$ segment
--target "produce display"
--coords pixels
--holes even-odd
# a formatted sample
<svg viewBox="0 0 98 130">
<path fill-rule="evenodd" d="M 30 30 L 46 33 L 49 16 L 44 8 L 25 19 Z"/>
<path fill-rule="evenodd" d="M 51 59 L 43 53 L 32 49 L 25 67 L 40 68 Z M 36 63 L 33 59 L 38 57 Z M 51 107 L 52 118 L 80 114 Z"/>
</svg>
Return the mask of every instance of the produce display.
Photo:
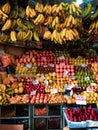
<svg viewBox="0 0 98 130">
<path fill-rule="evenodd" d="M 92 103 L 97 103 L 98 82 L 97 78 L 98 74 L 98 70 L 97 57 L 92 58 L 86 57 L 88 58 L 78 57 L 76 58 L 70 57 L 70 52 L 69 54 L 67 50 L 66 53 L 64 50 L 56 51 L 52 51 L 50 50 L 48 51 L 28 50 L 19 56 L 13 57 L 16 59 L 11 59 L 12 56 L 9 54 L 2 54 L 1 59 L 1 64 L 3 64 L 6 62 L 6 58 L 2 57 L 8 56 L 10 57 L 10 61 L 7 67 L 6 66 L 1 69 L 3 72 L 1 74 L 1 87 L 0 87 L 3 92 L 1 95 L 1 104 L 11 103 L 19 102 L 16 99 L 19 95 L 19 99 L 20 97 L 19 103 L 25 102 L 20 100 L 23 97 L 23 95 L 28 94 L 29 96 L 29 103 L 66 103 L 71 104 L 76 103 L 76 99 L 77 95 L 85 96 L 86 98 L 86 102 L 87 104 Z M 7 76 L 7 73 L 5 77 L 2 74 L 3 73 L 7 71 L 6 69 L 9 65 L 13 65 L 12 62 L 14 63 L 15 67 L 15 75 L 11 74 Z M 3 101 L 3 95 L 8 98 Z M 68 94 L 68 96 L 64 96 L 63 94 Z M 91 61 L 90 63 L 90 59 L 92 59 Z M 15 99 L 15 102 L 13 100 Z M 64 56 L 62 55 L 65 54 Z M 72 95 L 71 93 L 72 90 Z"/>
</svg>

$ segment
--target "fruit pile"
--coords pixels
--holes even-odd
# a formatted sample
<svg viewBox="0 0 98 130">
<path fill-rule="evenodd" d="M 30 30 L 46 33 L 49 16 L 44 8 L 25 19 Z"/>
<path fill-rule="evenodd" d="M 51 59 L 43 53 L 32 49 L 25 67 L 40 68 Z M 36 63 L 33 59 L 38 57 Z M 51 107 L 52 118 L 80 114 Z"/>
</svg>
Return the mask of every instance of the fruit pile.
<svg viewBox="0 0 98 130">
<path fill-rule="evenodd" d="M 96 110 L 90 106 L 85 108 L 79 107 L 75 109 L 76 108 L 69 108 L 64 111 L 68 119 L 69 120 L 75 122 L 77 122 L 89 120 L 97 121 L 98 119 L 98 114 Z"/>
<path fill-rule="evenodd" d="M 29 95 L 28 94 L 25 94 L 21 95 L 16 95 L 12 97 L 9 99 L 9 103 L 14 104 L 25 104 L 29 103 Z"/>
<path fill-rule="evenodd" d="M 90 68 L 88 67 L 90 66 L 85 66 L 87 67 L 81 67 L 79 68 L 77 73 L 76 76 L 76 77 L 78 81 L 79 86 L 85 87 L 90 85 L 91 83 L 95 83 L 95 78 Z"/>
<path fill-rule="evenodd" d="M 47 66 L 51 66 L 49 65 L 53 64 L 53 55 L 52 51 L 40 51 L 39 53 L 38 51 L 37 60 L 37 65 L 40 66 L 46 65 Z"/>
<path fill-rule="evenodd" d="M 49 98 L 48 103 L 66 103 L 66 100 L 62 94 L 56 93 L 58 94 L 49 94 Z"/>
<path fill-rule="evenodd" d="M 85 91 L 80 94 L 86 96 L 86 102 L 89 103 L 97 103 L 98 99 L 98 94 L 95 92 L 91 92 L 89 93 Z"/>
<path fill-rule="evenodd" d="M 36 91 L 36 93 L 44 93 L 45 89 L 44 91 L 44 85 L 42 84 L 28 84 L 24 86 L 24 92 L 27 93 L 33 93 L 31 92 Z"/>
<path fill-rule="evenodd" d="M 74 76 L 75 74 L 74 70 L 74 66 L 72 65 L 65 65 L 65 63 L 61 63 L 63 64 L 56 64 L 55 67 L 55 71 L 57 75 L 58 78 L 58 76 L 61 77 L 59 76 L 64 77 L 66 75 L 70 76 Z"/>
<path fill-rule="evenodd" d="M 45 92 L 48 93 L 52 93 L 50 92 L 54 89 L 56 89 L 57 93 L 61 93 L 65 92 L 64 85 L 60 84 L 57 83 L 57 84 L 50 85 L 46 87 L 45 88 Z"/>
<path fill-rule="evenodd" d="M 16 63 L 17 67 L 16 68 L 16 73 L 15 71 L 16 75 L 21 76 L 30 76 L 31 74 L 31 76 L 34 75 L 35 75 L 36 71 L 37 67 L 36 69 L 37 63 L 36 65 L 35 56 L 36 56 L 35 53 L 37 53 L 33 50 L 31 51 L 27 51 L 22 55 L 17 57 L 16 59 Z"/>
<path fill-rule="evenodd" d="M 12 8 L 10 3 L 8 2 L 4 3 L 6 4 L 1 5 L 0 11 L 1 19 L 1 23 L 0 21 L 1 29 L 0 27 L 2 33 L 0 33 L 0 42 L 13 42 L 11 43 L 30 41 L 34 40 L 38 42 L 39 42 L 41 38 L 48 40 L 54 41 L 56 43 L 62 44 L 67 41 L 73 41 L 77 40 L 81 38 L 85 28 L 83 26 L 83 20 L 89 19 L 93 19 L 91 24 L 89 25 L 88 34 L 89 34 L 93 35 L 93 31 L 94 29 L 96 34 L 97 32 L 97 26 L 98 20 L 96 19 L 98 15 L 98 11 L 95 11 L 94 14 L 91 14 L 92 8 L 92 4 L 89 2 L 83 10 L 80 6 L 78 6 L 76 2 L 66 3 L 68 2 L 61 2 L 58 4 L 51 5 L 49 4 L 44 5 L 40 2 L 37 2 L 35 6 L 33 8 L 31 5 L 27 5 L 25 10 L 23 7 L 18 6 L 18 9 L 16 5 L 15 8 Z M 91 39 L 91 37 L 90 36 L 87 40 Z M 46 28 L 49 27 L 50 29 Z"/>
<path fill-rule="evenodd" d="M 30 102 L 31 104 L 38 103 L 38 104 L 41 103 L 48 103 L 49 98 L 48 100 L 49 97 L 48 94 L 41 94 L 39 93 L 31 96 L 30 97 Z"/>
</svg>

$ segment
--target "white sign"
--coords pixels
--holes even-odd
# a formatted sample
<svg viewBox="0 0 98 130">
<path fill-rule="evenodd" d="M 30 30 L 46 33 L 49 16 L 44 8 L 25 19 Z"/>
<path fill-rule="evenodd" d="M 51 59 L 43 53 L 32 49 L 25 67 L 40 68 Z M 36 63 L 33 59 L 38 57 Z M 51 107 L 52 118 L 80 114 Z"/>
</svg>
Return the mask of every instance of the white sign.
<svg viewBox="0 0 98 130">
<path fill-rule="evenodd" d="M 52 88 L 54 89 L 50 89 L 51 94 L 53 94 L 58 93 L 58 92 L 57 88 Z"/>
<path fill-rule="evenodd" d="M 50 84 L 49 83 L 46 79 L 44 82 L 45 87 L 46 87 Z"/>
<path fill-rule="evenodd" d="M 35 85 L 38 84 L 40 83 L 38 82 L 40 81 L 36 80 L 31 83 Z"/>
<path fill-rule="evenodd" d="M 93 92 L 93 88 L 87 87 L 86 90 L 88 92 Z"/>
<path fill-rule="evenodd" d="M 36 95 L 36 89 L 35 91 L 33 91 L 29 94 L 32 95 Z"/>
<path fill-rule="evenodd" d="M 86 105 L 86 96 L 78 95 L 76 97 L 76 104 L 85 105 Z"/>
<path fill-rule="evenodd" d="M 29 64 L 26 64 L 27 69 L 28 68 L 29 68 L 33 67 Z"/>
<path fill-rule="evenodd" d="M 83 79 L 86 81 L 90 80 L 90 79 L 88 76 Z"/>
</svg>

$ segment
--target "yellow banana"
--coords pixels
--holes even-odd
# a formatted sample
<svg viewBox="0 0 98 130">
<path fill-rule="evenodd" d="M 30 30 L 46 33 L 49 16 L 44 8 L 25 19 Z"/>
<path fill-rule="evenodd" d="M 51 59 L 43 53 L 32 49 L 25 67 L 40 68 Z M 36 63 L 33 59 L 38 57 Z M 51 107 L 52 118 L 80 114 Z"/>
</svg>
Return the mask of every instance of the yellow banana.
<svg viewBox="0 0 98 130">
<path fill-rule="evenodd" d="M 17 34 L 17 40 L 20 41 L 24 41 L 24 37 L 26 36 L 26 32 L 23 31 L 19 31 Z"/>
<path fill-rule="evenodd" d="M 34 30 L 33 37 L 35 41 L 40 41 L 38 34 L 38 33 L 39 32 L 35 31 Z"/>
<path fill-rule="evenodd" d="M 29 28 L 27 26 L 22 23 L 22 19 L 20 18 L 18 18 L 17 21 L 17 25 L 24 30 L 27 30 Z"/>
<path fill-rule="evenodd" d="M 73 13 L 77 12 L 76 11 L 76 8 L 73 3 L 73 1 L 70 5 L 70 7 Z"/>
<path fill-rule="evenodd" d="M 39 12 L 40 13 L 42 13 L 44 8 L 43 4 L 38 2 L 37 3 L 35 7 L 35 10 Z"/>
<path fill-rule="evenodd" d="M 17 34 L 13 29 L 10 33 L 10 38 L 12 42 L 16 42 L 17 40 Z"/>
<path fill-rule="evenodd" d="M 57 7 L 58 7 L 58 4 L 55 4 L 51 7 L 52 9 L 51 8 L 52 12 L 51 13 L 55 15 Z"/>
<path fill-rule="evenodd" d="M 24 37 L 25 42 L 27 40 L 31 40 L 33 35 L 32 31 L 30 30 L 29 29 L 27 33 Z"/>
<path fill-rule="evenodd" d="M 7 14 L 9 14 L 11 10 L 11 6 L 9 2 L 5 3 L 2 7 L 2 11 Z"/>
<path fill-rule="evenodd" d="M 35 10 L 28 5 L 26 8 L 26 14 L 27 16 L 32 18 L 36 16 L 36 14 Z"/>
<path fill-rule="evenodd" d="M 48 16 L 45 20 L 44 25 L 51 25 L 53 21 L 53 17 L 52 16 Z"/>
<path fill-rule="evenodd" d="M 12 24 L 12 20 L 11 19 L 7 19 L 1 30 L 4 31 L 9 30 L 10 29 Z"/>
<path fill-rule="evenodd" d="M 17 24 L 17 20 L 15 18 L 12 22 L 11 29 L 15 28 Z"/>
<path fill-rule="evenodd" d="M 6 20 L 8 17 L 7 13 L 6 15 L 1 9 L 0 12 L 1 19 Z"/>
<path fill-rule="evenodd" d="M 47 40 L 51 39 L 51 33 L 48 29 L 47 31 L 45 31 L 43 38 L 43 39 Z"/>
<path fill-rule="evenodd" d="M 35 20 L 34 21 L 35 26 L 36 25 L 41 24 L 44 22 L 45 18 L 43 14 L 39 14 Z"/>
</svg>

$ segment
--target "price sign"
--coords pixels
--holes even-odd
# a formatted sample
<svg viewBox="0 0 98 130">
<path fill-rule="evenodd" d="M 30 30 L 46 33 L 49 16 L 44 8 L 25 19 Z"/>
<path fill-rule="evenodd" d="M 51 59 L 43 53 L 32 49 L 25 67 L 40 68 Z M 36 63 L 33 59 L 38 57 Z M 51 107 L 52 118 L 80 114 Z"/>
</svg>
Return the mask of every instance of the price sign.
<svg viewBox="0 0 98 130">
<path fill-rule="evenodd" d="M 71 88 L 70 95 L 71 97 L 73 94 L 73 90 Z"/>
<path fill-rule="evenodd" d="M 86 89 L 87 92 L 93 92 L 93 88 L 91 87 L 92 88 L 88 87 Z"/>
<path fill-rule="evenodd" d="M 40 80 L 44 80 L 45 78 L 43 74 L 40 78 Z"/>
<path fill-rule="evenodd" d="M 46 57 L 42 57 L 42 60 L 46 60 Z"/>
<path fill-rule="evenodd" d="M 74 86 L 75 88 L 75 84 L 72 83 L 69 87 L 71 90 Z"/>
<path fill-rule="evenodd" d="M 54 64 L 50 64 L 50 67 L 54 67 Z"/>
<path fill-rule="evenodd" d="M 92 86 L 96 86 L 98 84 L 94 83 L 89 84 Z"/>
<path fill-rule="evenodd" d="M 66 75 L 68 74 L 68 70 L 65 70 L 63 74 Z"/>
<path fill-rule="evenodd" d="M 88 76 L 83 79 L 86 81 L 90 80 L 90 79 Z"/>
<path fill-rule="evenodd" d="M 86 105 L 86 96 L 78 95 L 76 97 L 76 104 L 85 105 Z"/>
<path fill-rule="evenodd" d="M 60 66 L 65 66 L 65 63 L 60 63 Z"/>
<path fill-rule="evenodd" d="M 51 94 L 55 94 L 59 92 L 58 91 L 57 88 L 52 88 L 54 89 L 50 89 Z"/>
<path fill-rule="evenodd" d="M 29 94 L 32 96 L 32 95 L 36 95 L 36 91 L 37 90 L 33 91 Z"/>
<path fill-rule="evenodd" d="M 60 56 L 59 59 L 64 60 L 66 58 L 64 56 Z"/>
<path fill-rule="evenodd" d="M 48 67 L 46 66 L 48 65 L 44 65 L 44 68 Z"/>
<path fill-rule="evenodd" d="M 46 79 L 44 82 L 45 87 L 46 87 L 50 84 L 49 83 Z"/>
<path fill-rule="evenodd" d="M 38 80 L 36 80 L 31 83 L 35 85 L 40 83 L 38 81 Z"/>
<path fill-rule="evenodd" d="M 85 64 L 80 65 L 83 67 L 84 67 L 88 66 Z"/>
<path fill-rule="evenodd" d="M 27 69 L 28 68 L 29 68 L 33 67 L 29 64 L 26 64 Z"/>
</svg>

